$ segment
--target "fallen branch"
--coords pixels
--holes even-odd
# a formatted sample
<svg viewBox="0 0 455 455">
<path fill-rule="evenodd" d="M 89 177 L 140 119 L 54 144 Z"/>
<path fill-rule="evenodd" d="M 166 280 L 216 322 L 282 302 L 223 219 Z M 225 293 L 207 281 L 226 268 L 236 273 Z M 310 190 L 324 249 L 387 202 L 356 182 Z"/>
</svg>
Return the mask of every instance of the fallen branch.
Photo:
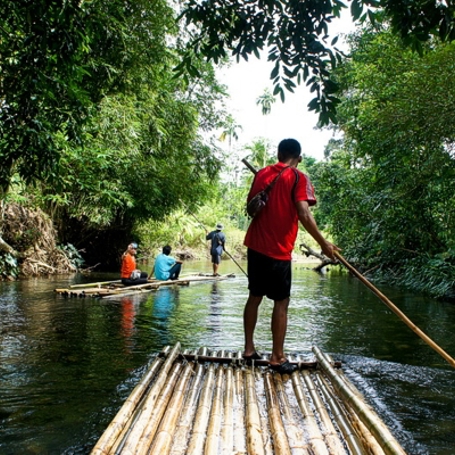
<svg viewBox="0 0 455 455">
<path fill-rule="evenodd" d="M 301 252 L 307 256 L 313 256 L 321 260 L 321 264 L 320 264 L 312 269 L 320 273 L 325 266 L 330 265 L 336 265 L 337 263 L 328 258 L 324 255 L 322 253 L 318 253 L 312 249 L 312 248 L 307 245 L 303 243 L 299 245 Z"/>
</svg>

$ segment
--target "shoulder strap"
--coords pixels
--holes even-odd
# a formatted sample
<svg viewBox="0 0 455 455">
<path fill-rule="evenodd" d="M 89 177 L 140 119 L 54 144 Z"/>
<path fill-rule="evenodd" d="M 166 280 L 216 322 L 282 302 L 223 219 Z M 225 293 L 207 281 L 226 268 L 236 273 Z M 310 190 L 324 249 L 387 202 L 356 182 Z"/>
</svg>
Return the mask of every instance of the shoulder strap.
<svg viewBox="0 0 455 455">
<path fill-rule="evenodd" d="M 274 179 L 263 191 L 268 194 L 275 184 L 278 179 L 287 168 L 290 168 L 290 166 L 285 166 Z"/>
</svg>

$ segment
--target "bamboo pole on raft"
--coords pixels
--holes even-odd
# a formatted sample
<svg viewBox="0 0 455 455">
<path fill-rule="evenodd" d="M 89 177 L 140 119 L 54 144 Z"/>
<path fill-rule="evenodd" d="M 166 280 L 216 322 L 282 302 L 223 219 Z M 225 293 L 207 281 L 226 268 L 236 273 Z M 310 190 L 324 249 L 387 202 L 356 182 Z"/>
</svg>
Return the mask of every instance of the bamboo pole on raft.
<svg viewBox="0 0 455 455">
<path fill-rule="evenodd" d="M 333 385 L 346 401 L 349 406 L 353 408 L 360 419 L 380 443 L 387 455 L 407 455 L 401 447 L 385 424 L 381 420 L 372 408 L 356 394 L 352 392 L 352 387 L 348 387 L 345 381 L 335 371 L 323 353 L 317 347 L 313 347 L 313 351 L 319 362 L 323 370 L 330 379 Z"/>
<path fill-rule="evenodd" d="M 104 432 L 91 452 L 91 455 L 103 455 L 108 454 L 120 434 L 133 414 L 138 404 L 143 397 L 149 386 L 152 378 L 154 377 L 164 362 L 164 359 L 160 358 L 156 358 L 149 369 L 135 388 Z M 167 353 L 167 349 L 163 352 Z"/>
</svg>

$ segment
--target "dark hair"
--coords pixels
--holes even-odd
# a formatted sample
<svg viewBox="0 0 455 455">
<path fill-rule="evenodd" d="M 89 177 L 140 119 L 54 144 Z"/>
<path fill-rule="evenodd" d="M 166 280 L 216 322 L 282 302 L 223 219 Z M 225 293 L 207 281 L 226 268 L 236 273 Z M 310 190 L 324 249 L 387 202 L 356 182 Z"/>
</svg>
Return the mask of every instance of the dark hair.
<svg viewBox="0 0 455 455">
<path fill-rule="evenodd" d="M 301 145 L 297 140 L 293 139 L 284 139 L 279 143 L 278 148 L 278 153 L 282 159 L 293 158 L 298 158 L 301 153 Z"/>
<path fill-rule="evenodd" d="M 168 255 L 171 253 L 172 249 L 169 245 L 165 245 L 167 246 L 164 246 L 162 252 L 163 250 L 163 254 Z"/>
</svg>

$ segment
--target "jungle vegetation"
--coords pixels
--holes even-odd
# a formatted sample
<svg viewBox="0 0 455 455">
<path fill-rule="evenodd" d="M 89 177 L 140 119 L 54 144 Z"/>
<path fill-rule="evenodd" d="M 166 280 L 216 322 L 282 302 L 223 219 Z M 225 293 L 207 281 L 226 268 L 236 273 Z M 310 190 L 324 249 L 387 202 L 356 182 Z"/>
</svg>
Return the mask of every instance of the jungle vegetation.
<svg viewBox="0 0 455 455">
<path fill-rule="evenodd" d="M 244 1 L 240 0 L 184 1 L 157 0 L 27 1 L 6 0 L 0 9 L 0 195 L 2 211 L 0 238 L 0 270 L 3 277 L 18 275 L 19 266 L 38 248 L 39 229 L 11 222 L 13 205 L 39 211 L 55 227 L 56 245 L 75 261 L 116 266 L 119 253 L 132 238 L 141 242 L 144 254 L 152 254 L 161 243 L 173 242 L 183 248 L 204 248 L 203 230 L 223 221 L 233 242 L 230 250 L 242 255 L 242 238 L 248 223 L 243 204 L 252 176 L 240 163 L 223 154 L 220 139 L 229 141 L 229 155 L 235 155 L 235 135 L 241 127 L 224 107 L 226 89 L 217 81 L 215 68 L 232 58 L 252 58 L 267 50 L 274 89 L 258 99 L 258 113 L 268 115 L 277 97 L 283 99 L 298 83 L 305 83 L 315 96 L 307 108 L 319 112 L 320 126 L 341 131 L 342 139 L 328 144 L 323 162 L 305 156 L 302 169 L 311 175 L 320 202 L 314 213 L 321 228 L 343 249 L 343 255 L 368 275 L 440 297 L 453 297 L 455 280 L 454 127 L 453 119 L 455 90 L 454 6 L 450 2 L 368 0 L 304 2 L 288 0 Z M 326 32 L 347 5 L 360 28 L 351 38 L 348 56 L 337 49 L 336 39 L 328 41 Z M 275 148 L 264 138 L 248 145 L 248 160 L 258 169 L 274 160 Z"/>
</svg>

